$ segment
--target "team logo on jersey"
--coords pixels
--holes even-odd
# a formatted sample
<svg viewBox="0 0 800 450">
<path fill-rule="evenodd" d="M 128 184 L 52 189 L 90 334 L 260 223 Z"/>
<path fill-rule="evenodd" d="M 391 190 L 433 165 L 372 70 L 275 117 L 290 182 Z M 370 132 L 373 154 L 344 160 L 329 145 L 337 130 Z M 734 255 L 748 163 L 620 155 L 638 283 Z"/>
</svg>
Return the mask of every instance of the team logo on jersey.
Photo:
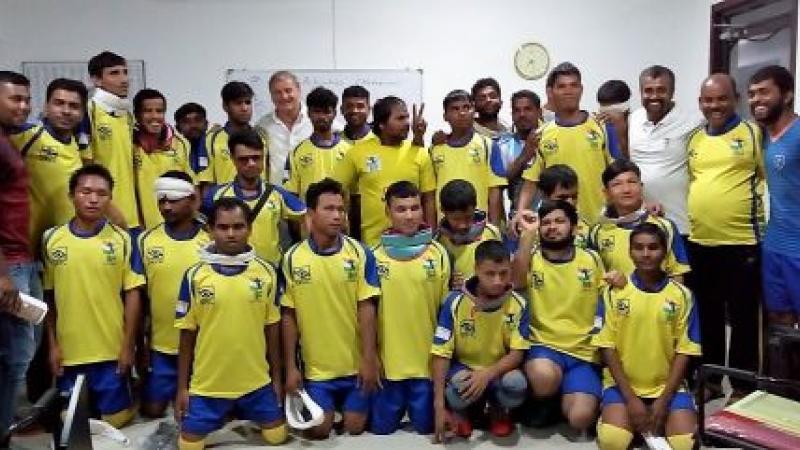
<svg viewBox="0 0 800 450">
<path fill-rule="evenodd" d="M 475 325 L 475 321 L 472 319 L 464 319 L 459 322 L 459 334 L 463 337 L 471 337 L 475 335 L 476 330 Z"/>
<path fill-rule="evenodd" d="M 609 252 L 614 250 L 615 246 L 615 236 L 611 235 L 612 236 L 603 237 L 600 241 L 600 251 L 603 252 Z"/>
<path fill-rule="evenodd" d="M 433 155 L 432 162 L 435 166 L 439 166 L 443 164 L 445 161 L 445 156 L 440 154 L 438 154 L 434 156 Z"/>
<path fill-rule="evenodd" d="M 781 170 L 785 167 L 786 159 L 785 155 L 783 154 L 775 154 L 773 158 L 774 165 L 776 169 L 780 171 Z"/>
<path fill-rule="evenodd" d="M 678 314 L 678 304 L 674 301 L 670 299 L 666 299 L 662 307 L 663 314 L 666 321 L 672 322 Z"/>
<path fill-rule="evenodd" d="M 277 208 L 276 204 L 275 203 L 272 199 L 268 199 L 265 203 L 265 208 L 269 210 L 276 210 Z"/>
<path fill-rule="evenodd" d="M 341 150 L 337 150 L 335 155 L 335 159 L 338 161 L 344 160 L 345 152 Z"/>
<path fill-rule="evenodd" d="M 478 149 L 476 148 L 470 148 L 468 151 L 468 155 L 471 159 L 473 163 L 480 163 L 481 161 L 480 153 Z"/>
<path fill-rule="evenodd" d="M 214 286 L 202 286 L 198 289 L 197 294 L 198 300 L 201 305 L 209 305 L 214 303 L 215 299 L 215 290 Z"/>
<path fill-rule="evenodd" d="M 430 258 L 426 258 L 422 264 L 426 274 L 426 278 L 430 280 L 436 277 L 436 264 L 434 259 Z"/>
<path fill-rule="evenodd" d="M 250 280 L 249 287 L 254 296 L 254 300 L 257 301 L 261 300 L 263 296 L 264 287 L 264 283 L 262 279 L 257 277 Z"/>
<path fill-rule="evenodd" d="M 733 154 L 737 156 L 741 156 L 743 154 L 744 150 L 744 140 L 740 138 L 736 138 L 730 143 L 730 147 Z"/>
<path fill-rule="evenodd" d="M 112 132 L 112 127 L 106 124 L 100 124 L 97 128 L 97 133 L 100 140 L 109 140 L 112 138 L 113 130 Z"/>
<path fill-rule="evenodd" d="M 628 316 L 630 312 L 630 303 L 629 299 L 623 298 L 617 300 L 615 304 L 615 309 L 617 314 L 621 316 Z"/>
<path fill-rule="evenodd" d="M 117 257 L 115 248 L 113 242 L 104 242 L 102 245 L 102 251 L 106 259 L 106 264 L 112 265 L 117 263 Z"/>
<path fill-rule="evenodd" d="M 599 149 L 601 145 L 601 135 L 597 131 L 593 130 L 588 130 L 586 137 L 589 144 L 592 149 Z"/>
<path fill-rule="evenodd" d="M 366 157 L 366 170 L 368 173 L 380 171 L 381 169 L 381 159 L 377 156 L 371 155 Z"/>
<path fill-rule="evenodd" d="M 36 155 L 36 159 L 47 162 L 51 162 L 55 161 L 58 155 L 57 148 L 50 146 L 44 146 L 39 149 L 39 151 Z"/>
<path fill-rule="evenodd" d="M 146 254 L 145 256 L 148 263 L 152 264 L 156 264 L 163 263 L 164 259 L 164 251 L 163 247 L 151 247 L 146 250 Z"/>
<path fill-rule="evenodd" d="M 292 267 L 292 278 L 295 283 L 300 284 L 306 284 L 310 283 L 312 278 L 311 269 L 309 265 Z"/>
<path fill-rule="evenodd" d="M 388 279 L 390 275 L 390 268 L 388 263 L 379 261 L 377 263 L 377 273 L 380 279 Z"/>
<path fill-rule="evenodd" d="M 310 154 L 304 154 L 306 155 L 301 155 L 298 159 L 302 167 L 307 167 L 313 164 L 313 156 Z"/>
<path fill-rule="evenodd" d="M 540 289 L 544 287 L 545 282 L 544 273 L 540 271 L 533 271 L 531 274 L 531 284 L 534 289 Z"/>
<path fill-rule="evenodd" d="M 343 262 L 343 268 L 345 275 L 347 281 L 352 282 L 356 281 L 357 277 L 357 271 L 355 261 L 352 259 L 345 259 Z"/>
<path fill-rule="evenodd" d="M 555 154 L 558 150 L 558 144 L 556 140 L 548 140 L 541 143 L 541 148 L 544 154 Z"/>
<path fill-rule="evenodd" d="M 588 289 L 592 287 L 593 270 L 588 268 L 579 268 L 577 272 L 577 278 L 580 283 L 584 289 Z"/>
<path fill-rule="evenodd" d="M 67 247 L 57 247 L 53 249 L 50 253 L 50 259 L 54 265 L 62 265 L 66 263 L 68 259 L 68 251 Z"/>
<path fill-rule="evenodd" d="M 508 313 L 504 315 L 503 321 L 507 330 L 511 331 L 514 328 L 516 320 L 514 319 L 516 318 L 514 313 Z"/>
</svg>

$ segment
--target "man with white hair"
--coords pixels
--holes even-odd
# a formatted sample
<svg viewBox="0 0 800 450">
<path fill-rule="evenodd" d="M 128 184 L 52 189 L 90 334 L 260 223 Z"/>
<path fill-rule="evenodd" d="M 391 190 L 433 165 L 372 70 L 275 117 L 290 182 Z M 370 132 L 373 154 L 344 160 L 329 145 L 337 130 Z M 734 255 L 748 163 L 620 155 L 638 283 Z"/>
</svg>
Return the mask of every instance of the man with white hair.
<svg viewBox="0 0 800 450">
<path fill-rule="evenodd" d="M 312 133 L 313 129 L 311 121 L 301 107 L 301 97 L 299 80 L 292 72 L 281 70 L 272 74 L 268 82 L 268 89 L 275 109 L 258 120 L 257 126 L 267 131 L 269 138 L 269 181 L 277 186 L 283 183 L 285 162 L 289 153 L 302 141 L 308 138 Z"/>
<path fill-rule="evenodd" d="M 136 272 L 145 276 L 151 326 L 147 341 L 150 353 L 149 364 L 146 368 L 145 381 L 142 392 L 142 414 L 149 417 L 161 417 L 170 401 L 175 398 L 177 385 L 177 359 L 179 339 L 179 331 L 174 325 L 176 302 L 184 272 L 199 261 L 199 250 L 209 242 L 209 237 L 196 217 L 198 202 L 191 174 L 179 171 L 167 171 L 150 187 L 164 221 L 140 235 L 133 267 Z"/>
</svg>

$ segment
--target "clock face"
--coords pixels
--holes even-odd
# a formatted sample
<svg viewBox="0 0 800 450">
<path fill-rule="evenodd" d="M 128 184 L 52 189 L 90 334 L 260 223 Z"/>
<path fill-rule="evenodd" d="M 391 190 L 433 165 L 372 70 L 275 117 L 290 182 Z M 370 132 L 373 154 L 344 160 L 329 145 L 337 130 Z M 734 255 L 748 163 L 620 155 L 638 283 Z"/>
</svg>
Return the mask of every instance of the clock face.
<svg viewBox="0 0 800 450">
<path fill-rule="evenodd" d="M 515 68 L 518 74 L 523 78 L 529 80 L 539 79 L 547 73 L 550 63 L 549 56 L 546 49 L 540 44 L 536 43 L 525 43 L 520 46 L 514 57 Z"/>
</svg>

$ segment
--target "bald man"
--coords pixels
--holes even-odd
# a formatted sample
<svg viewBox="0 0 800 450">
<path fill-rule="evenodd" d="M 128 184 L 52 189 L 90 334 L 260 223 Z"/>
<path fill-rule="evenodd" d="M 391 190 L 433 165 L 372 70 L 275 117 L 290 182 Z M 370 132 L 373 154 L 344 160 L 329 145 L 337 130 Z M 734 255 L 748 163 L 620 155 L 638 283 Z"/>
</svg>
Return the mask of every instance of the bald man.
<svg viewBox="0 0 800 450">
<path fill-rule="evenodd" d="M 758 370 L 759 354 L 759 304 L 761 300 L 760 263 L 760 246 L 765 222 L 762 201 L 764 179 L 760 130 L 758 126 L 741 119 L 735 111 L 738 101 L 735 81 L 727 74 L 712 74 L 701 84 L 699 106 L 708 123 L 692 132 L 688 141 L 688 161 L 690 179 L 688 200 L 689 232 L 689 250 L 692 269 L 689 281 L 703 312 L 700 316 L 701 333 L 703 338 L 703 363 L 725 364 L 725 335 L 726 313 L 731 332 L 729 365 L 738 369 Z M 710 395 L 722 393 L 718 385 L 712 385 Z"/>
</svg>

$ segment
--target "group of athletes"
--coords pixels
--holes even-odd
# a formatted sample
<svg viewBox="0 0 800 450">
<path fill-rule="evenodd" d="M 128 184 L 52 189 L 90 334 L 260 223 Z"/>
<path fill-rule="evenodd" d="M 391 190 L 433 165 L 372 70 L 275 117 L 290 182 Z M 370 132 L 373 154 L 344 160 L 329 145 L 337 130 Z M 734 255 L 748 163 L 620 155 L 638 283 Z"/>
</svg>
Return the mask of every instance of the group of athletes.
<svg viewBox="0 0 800 450">
<path fill-rule="evenodd" d="M 9 141 L 20 151 L 30 178 L 30 237 L 43 264 L 43 294 L 50 307 L 43 335 L 46 362 L 60 390 L 69 393 L 79 373 L 86 375 L 94 409 L 110 424 L 121 427 L 137 416 L 162 417 L 171 403 L 180 426 L 180 449 L 203 449 L 205 438 L 232 417 L 256 422 L 267 444 L 283 444 L 288 438 L 283 399 L 303 388 L 324 413 L 323 423 L 304 431 L 310 439 L 327 439 L 340 410 L 344 432 L 391 434 L 408 418 L 413 429 L 440 442 L 454 435 L 469 438 L 475 425 L 502 437 L 554 408 L 578 433 L 595 428 L 600 448 L 627 449 L 637 432 L 665 436 L 674 449 L 692 449 L 697 423 L 693 395 L 687 384 L 692 358 L 701 355 L 701 317 L 693 294 L 683 283 L 691 262 L 684 239 L 658 202 L 646 202 L 639 167 L 627 157 L 626 111 L 612 107 L 589 114 L 580 109 L 582 87 L 580 70 L 565 62 L 548 74 L 546 105 L 529 89 L 511 96 L 513 131 L 475 122 L 476 106 L 500 109 L 500 87 L 493 79 L 481 79 L 470 92 L 455 89 L 444 97 L 443 110 L 451 132 L 436 132 L 426 148 L 424 109 L 390 96 L 373 101 L 365 87 L 350 86 L 341 93 L 344 130 L 333 127 L 340 106 L 337 93 L 319 86 L 304 99 L 314 133 L 288 154 L 282 186 L 269 181 L 268 133 L 251 125 L 254 91 L 246 83 L 231 81 L 220 90 L 227 123 L 209 126 L 204 108 L 192 103 L 176 109 L 176 128 L 166 123 L 167 98 L 155 89 L 142 89 L 129 103 L 126 59 L 108 51 L 91 58 L 88 69 L 95 88 L 91 98 L 82 82 L 60 78 L 49 83 L 42 121 L 27 124 L 31 86 L 23 75 L 0 71 L 0 93 L 27 104 L 16 114 L 2 114 Z M 763 235 L 764 132 L 791 115 L 793 85 L 787 86 L 785 69 L 770 66 L 755 74 L 748 88 L 755 124 L 736 115 L 737 89 L 731 77 L 714 74 L 703 82 L 699 100 L 706 119 L 689 140 L 693 243 L 758 245 Z M 674 89 L 674 74 L 656 65 L 644 71 L 639 82 Z"/>
</svg>

